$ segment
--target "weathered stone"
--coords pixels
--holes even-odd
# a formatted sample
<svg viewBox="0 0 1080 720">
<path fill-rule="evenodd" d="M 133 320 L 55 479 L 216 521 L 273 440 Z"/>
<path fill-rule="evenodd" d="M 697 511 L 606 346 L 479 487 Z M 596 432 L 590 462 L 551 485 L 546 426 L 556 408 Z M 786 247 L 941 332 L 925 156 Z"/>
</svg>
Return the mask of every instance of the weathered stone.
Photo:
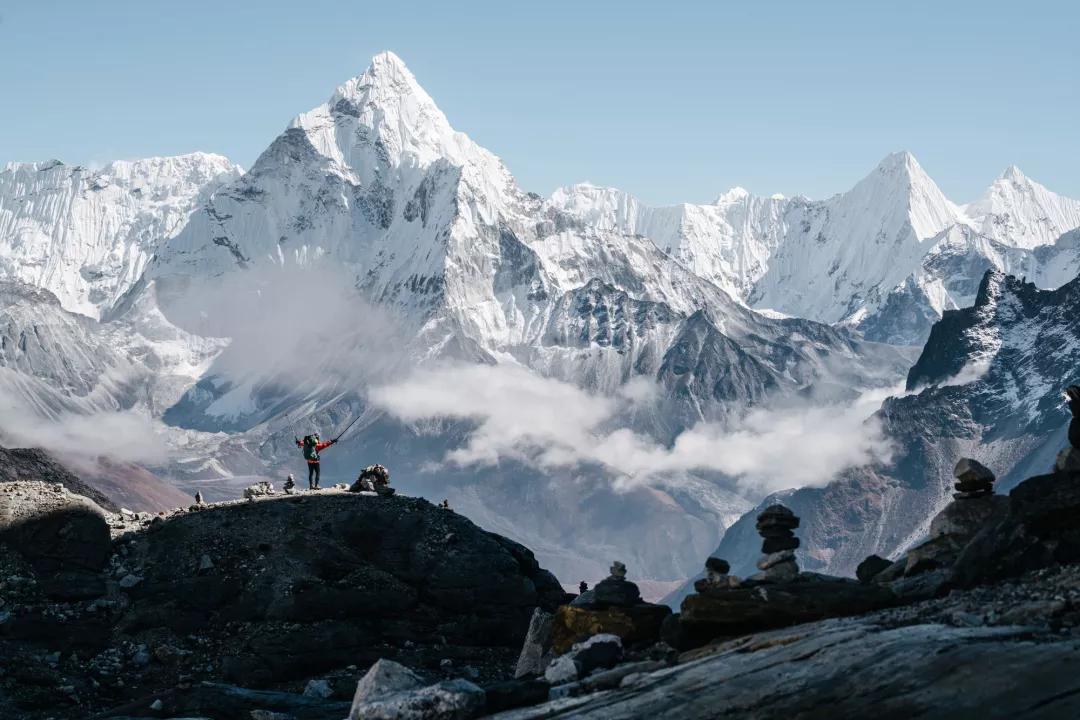
<svg viewBox="0 0 1080 720">
<path fill-rule="evenodd" d="M 605 668 L 612 667 L 621 659 L 623 652 L 622 642 L 618 636 L 611 634 L 597 634 L 584 641 L 575 644 L 567 654 L 575 661 L 582 674 L 587 674 L 598 668 Z"/>
<path fill-rule="evenodd" d="M 767 569 L 751 578 L 760 581 L 773 583 L 784 582 L 791 582 L 799 577 L 799 569 L 797 563 L 793 560 L 786 560 L 772 565 Z"/>
<path fill-rule="evenodd" d="M 788 529 L 793 529 L 799 526 L 799 518 L 788 508 L 779 504 L 775 504 L 768 507 L 757 516 L 756 526 L 759 532 L 764 528 L 778 527 Z"/>
<path fill-rule="evenodd" d="M 403 665 L 387 659 L 379 659 L 358 682 L 353 698 L 353 707 L 378 700 L 400 692 L 417 689 L 423 686 L 423 680 L 411 670 Z"/>
<path fill-rule="evenodd" d="M 484 708 L 485 694 L 481 688 L 464 679 L 455 679 L 418 689 L 397 693 L 381 699 L 361 704 L 353 703 L 348 720 L 468 720 L 478 714 Z"/>
<path fill-rule="evenodd" d="M 556 658 L 549 664 L 544 673 L 544 679 L 551 685 L 559 685 L 576 681 L 582 674 L 582 670 L 575 658 L 568 654 Z"/>
<path fill-rule="evenodd" d="M 727 561 L 720 558 L 710 557 L 705 561 L 705 567 L 707 572 L 713 575 L 720 576 L 726 576 L 730 571 L 730 565 Z"/>
<path fill-rule="evenodd" d="M 552 630 L 552 650 L 557 654 L 565 653 L 576 643 L 598 634 L 607 633 L 618 636 L 625 647 L 641 647 L 653 644 L 660 638 L 660 628 L 665 618 L 671 614 L 671 610 L 665 605 L 643 603 L 630 607 L 614 607 L 602 609 L 583 608 L 572 605 L 562 606 L 556 611 Z"/>
<path fill-rule="evenodd" d="M 648 660 L 621 664 L 609 669 L 598 671 L 576 682 L 569 683 L 551 688 L 549 698 L 553 700 L 561 698 L 578 696 L 599 691 L 617 688 L 625 678 L 633 675 L 652 672 L 668 667 L 669 663 L 663 661 Z"/>
<path fill-rule="evenodd" d="M 312 697 L 325 699 L 330 698 L 335 694 L 329 682 L 325 679 L 312 679 L 306 684 L 303 694 L 306 697 Z"/>
<path fill-rule="evenodd" d="M 1028 571 L 1060 563 L 1080 563 L 1080 473 L 1059 472 L 1029 478 L 1010 491 L 1008 515 L 1001 522 L 988 524 L 964 547 L 954 566 L 954 582 L 961 587 L 1016 576 Z"/>
<path fill-rule="evenodd" d="M 682 649 L 701 646 L 714 639 L 834 617 L 858 614 L 893 604 L 896 596 L 890 591 L 876 585 L 865 585 L 853 580 L 827 579 L 822 576 L 812 576 L 787 583 L 735 589 L 722 593 L 691 595 L 682 601 L 680 617 Z"/>
<path fill-rule="evenodd" d="M 904 575 L 909 576 L 929 570 L 952 566 L 966 542 L 966 538 L 950 534 L 942 534 L 934 537 L 908 551 Z"/>
<path fill-rule="evenodd" d="M 554 622 L 554 616 L 540 608 L 536 608 L 533 613 L 525 639 L 515 669 L 515 679 L 530 675 L 541 675 L 552 659 L 552 630 Z"/>
<path fill-rule="evenodd" d="M 800 545 L 800 540 L 796 537 L 790 536 L 788 537 L 765 537 L 762 547 L 762 552 L 768 554 L 797 549 Z"/>
<path fill-rule="evenodd" d="M 954 469 L 954 477 L 964 482 L 979 483 L 988 483 L 992 484 L 995 480 L 994 474 L 987 468 L 976 460 L 968 458 L 961 458 L 957 463 Z"/>
<path fill-rule="evenodd" d="M 951 502 L 930 521 L 929 534 L 931 538 L 948 534 L 963 538 L 971 538 L 988 523 L 1001 521 L 1008 512 L 1009 499 L 1005 496 L 989 495 L 976 501 L 968 502 Z"/>
<path fill-rule="evenodd" d="M 856 576 L 859 581 L 863 583 L 869 583 L 878 575 L 892 564 L 892 562 L 877 555 L 870 555 L 859 564 L 856 570 Z"/>
<path fill-rule="evenodd" d="M 592 589 L 582 593 L 571 602 L 574 606 L 591 608 L 622 607 L 635 605 L 642 602 L 638 586 L 634 583 L 618 577 L 612 576 L 601 581 Z"/>
<path fill-rule="evenodd" d="M 795 556 L 793 550 L 784 550 L 766 555 L 759 559 L 756 564 L 759 570 L 767 570 L 781 563 L 787 562 L 791 562 L 795 560 Z"/>
</svg>

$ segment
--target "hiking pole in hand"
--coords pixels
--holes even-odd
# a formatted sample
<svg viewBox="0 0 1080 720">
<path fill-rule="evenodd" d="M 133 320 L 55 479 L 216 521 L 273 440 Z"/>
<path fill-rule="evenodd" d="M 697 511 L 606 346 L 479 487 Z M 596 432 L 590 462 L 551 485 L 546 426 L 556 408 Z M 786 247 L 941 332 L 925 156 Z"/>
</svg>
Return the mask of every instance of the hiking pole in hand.
<svg viewBox="0 0 1080 720">
<path fill-rule="evenodd" d="M 359 419 L 361 415 L 357 415 L 338 435 L 337 437 L 333 438 L 333 442 L 336 443 Z"/>
</svg>

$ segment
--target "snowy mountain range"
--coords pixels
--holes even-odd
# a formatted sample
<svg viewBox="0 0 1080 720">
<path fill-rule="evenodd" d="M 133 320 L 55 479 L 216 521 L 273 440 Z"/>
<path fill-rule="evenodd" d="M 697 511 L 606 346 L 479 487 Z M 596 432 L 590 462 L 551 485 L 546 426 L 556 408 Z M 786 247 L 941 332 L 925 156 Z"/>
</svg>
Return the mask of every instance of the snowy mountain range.
<svg viewBox="0 0 1080 720">
<path fill-rule="evenodd" d="M 664 451 L 704 426 L 717 438 L 736 431 L 749 411 L 849 402 L 868 390 L 892 387 L 908 370 L 918 345 L 945 311 L 973 303 L 987 268 L 1026 275 L 1044 287 L 1062 286 L 1080 270 L 1080 203 L 1054 194 L 1010 168 L 975 204 L 952 204 L 907 152 L 891 155 L 852 190 L 824 201 L 756 197 L 736 188 L 709 204 L 650 209 L 622 191 L 575 184 L 546 198 L 522 190 L 499 158 L 456 131 L 398 57 L 386 52 L 314 110 L 298 115 L 246 173 L 219 156 L 204 154 L 115 163 L 96 171 L 54 163 L 9 165 L 0 176 L 0 274 L 4 307 L 0 376 L 20 412 L 60 425 L 119 410 L 155 427 L 169 459 L 146 463 L 186 487 L 229 495 L 250 476 L 296 471 L 293 435 L 315 427 L 327 433 L 358 413 L 361 421 L 328 457 L 328 469 L 343 481 L 369 462 L 385 462 L 404 490 L 445 498 L 479 523 L 527 543 L 560 577 L 596 579 L 614 556 L 631 563 L 644 579 L 671 584 L 694 572 L 725 528 L 764 494 L 723 461 L 704 467 L 674 464 Z M 521 419 L 514 447 L 467 463 L 449 461 L 462 447 L 495 442 L 477 391 L 456 380 L 442 383 L 453 413 L 379 400 L 418 371 L 449 367 L 513 368 L 573 387 L 585 404 L 622 398 L 583 426 L 603 443 L 632 439 L 635 452 L 566 457 L 560 464 L 534 449 L 551 438 L 541 432 L 541 417 Z"/>
<path fill-rule="evenodd" d="M 891 459 L 848 469 L 827 487 L 790 490 L 767 498 L 730 528 L 714 554 L 731 560 L 734 572 L 745 576 L 753 572 L 761 541 L 754 527 L 756 512 L 774 502 L 782 502 L 801 516 L 799 561 L 805 569 L 852 576 L 858 563 L 871 554 L 895 558 L 926 537 L 930 519 L 953 499 L 953 467 L 960 457 L 975 457 L 997 475 L 996 491 L 1004 493 L 1026 478 L 1049 471 L 1058 452 L 1067 445 L 1066 431 L 1070 417 L 1062 389 L 1080 381 L 1076 361 L 1080 354 L 1080 277 L 1049 292 L 998 271 L 987 271 L 972 307 L 948 312 L 934 327 L 922 354 L 908 375 L 905 392 L 888 399 L 876 414 L 895 449 Z M 693 590 L 686 584 L 672 601 Z"/>
<path fill-rule="evenodd" d="M 593 227 L 618 229 L 648 237 L 687 266 L 751 306 L 815 320 L 856 327 L 870 339 L 893 343 L 920 345 L 943 311 L 970 305 L 982 274 L 989 268 L 1027 275 L 1056 287 L 1072 277 L 1056 269 L 1062 263 L 1075 262 L 1075 253 L 1066 251 L 1068 262 L 1054 252 L 1059 237 L 1080 225 L 1080 201 L 1056 195 L 1010 166 L 974 204 L 957 205 L 946 197 L 909 152 L 891 154 L 851 190 L 823 201 L 755 197 L 739 187 L 721 195 L 714 204 L 648 208 L 623 192 L 580 184 L 556 191 L 551 202 Z"/>
</svg>

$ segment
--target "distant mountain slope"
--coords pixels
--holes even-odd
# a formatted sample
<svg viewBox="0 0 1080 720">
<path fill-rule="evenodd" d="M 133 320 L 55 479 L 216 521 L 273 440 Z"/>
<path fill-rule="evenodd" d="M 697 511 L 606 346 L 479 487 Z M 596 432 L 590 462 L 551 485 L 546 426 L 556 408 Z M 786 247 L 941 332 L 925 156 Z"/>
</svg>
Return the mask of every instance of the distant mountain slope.
<svg viewBox="0 0 1080 720">
<path fill-rule="evenodd" d="M 191 211 L 222 184 L 240 176 L 241 169 L 220 156 L 197 152 L 188 155 L 113 162 L 96 171 L 55 161 L 40 163 L 11 163 L 0 172 L 0 279 L 18 280 L 41 287 L 55 294 L 66 309 L 97 318 L 136 283 L 159 245 L 183 228 Z"/>
<path fill-rule="evenodd" d="M 907 382 L 908 395 L 887 399 L 878 414 L 895 449 L 892 461 L 849 470 L 826 487 L 795 490 L 765 499 L 758 508 L 777 500 L 783 502 L 801 517 L 799 558 L 804 568 L 852 576 L 856 565 L 870 553 L 894 557 L 925 535 L 928 520 L 951 499 L 953 466 L 961 456 L 974 457 L 998 474 L 998 492 L 1006 491 L 1025 477 L 1047 471 L 1063 446 L 1069 417 L 1062 394 L 1064 386 L 1080 382 L 1080 277 L 1056 290 L 1046 291 L 1000 272 L 987 272 L 971 308 L 946 312 L 934 328 L 919 360 L 910 371 Z M 755 509 L 731 526 L 715 553 L 732 562 L 733 573 L 749 573 L 761 547 L 754 527 Z"/>
</svg>

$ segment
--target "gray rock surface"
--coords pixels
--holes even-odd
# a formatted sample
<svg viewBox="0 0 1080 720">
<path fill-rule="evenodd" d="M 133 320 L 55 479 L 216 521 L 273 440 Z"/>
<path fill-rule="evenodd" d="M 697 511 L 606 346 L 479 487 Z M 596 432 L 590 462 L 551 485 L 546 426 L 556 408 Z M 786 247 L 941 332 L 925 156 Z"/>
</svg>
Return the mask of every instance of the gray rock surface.
<svg viewBox="0 0 1080 720">
<path fill-rule="evenodd" d="M 515 678 L 542 674 L 552 659 L 551 645 L 554 616 L 541 608 L 536 608 L 531 619 L 515 669 Z"/>
<path fill-rule="evenodd" d="M 466 680 L 457 679 L 441 682 L 421 689 L 403 691 L 374 701 L 353 705 L 348 720 L 468 720 L 476 716 L 484 706 L 485 694 L 481 688 Z"/>
<path fill-rule="evenodd" d="M 501 720 L 527 720 L 542 718 L 581 718 L 597 720 L 637 720 L 641 718 L 715 719 L 719 712 L 758 719 L 813 718 L 864 719 L 870 711 L 875 718 L 1067 718 L 1080 714 L 1080 693 L 1076 693 L 1080 642 L 1051 635 L 1032 637 L 1030 629 L 1014 627 L 952 627 L 936 622 L 889 629 L 863 618 L 830 621 L 744 637 L 708 651 L 702 657 L 669 668 L 629 677 L 619 689 L 496 715 Z"/>
<path fill-rule="evenodd" d="M 379 659 L 358 682 L 352 703 L 354 708 L 387 697 L 396 693 L 420 688 L 424 685 L 423 680 L 410 669 L 399 663 L 385 659 Z"/>
</svg>

